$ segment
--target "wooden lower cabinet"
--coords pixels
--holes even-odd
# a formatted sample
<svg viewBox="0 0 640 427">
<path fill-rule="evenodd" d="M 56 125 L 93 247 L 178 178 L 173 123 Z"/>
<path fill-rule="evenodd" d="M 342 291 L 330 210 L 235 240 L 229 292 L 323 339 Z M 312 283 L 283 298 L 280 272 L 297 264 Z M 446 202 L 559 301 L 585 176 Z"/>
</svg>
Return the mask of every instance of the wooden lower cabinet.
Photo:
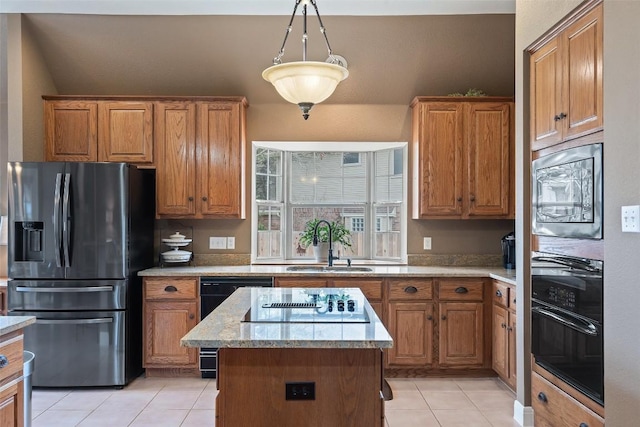
<svg viewBox="0 0 640 427">
<path fill-rule="evenodd" d="M 336 427 L 382 427 L 384 423 L 384 403 L 381 396 L 382 384 L 382 353 L 380 349 L 294 348 L 221 348 L 219 352 L 220 375 L 217 380 L 219 392 L 216 398 L 215 425 L 221 427 L 251 426 L 256 427 L 296 427 L 300 426 L 317 427 L 331 426 Z M 286 398 L 286 385 L 299 382 L 312 383 L 315 391 L 314 399 L 292 400 Z"/>
<path fill-rule="evenodd" d="M 492 322 L 492 368 L 502 379 L 505 383 L 515 390 L 516 386 L 516 351 L 515 347 L 516 331 L 515 289 L 510 285 L 494 280 L 493 287 Z"/>
<path fill-rule="evenodd" d="M 484 361 L 483 353 L 484 349 L 484 325 L 483 302 L 446 302 L 439 305 L 440 313 L 439 342 L 439 362 L 440 366 L 482 365 Z"/>
<path fill-rule="evenodd" d="M 330 285 L 326 279 L 313 279 L 298 277 L 277 277 L 275 280 L 275 287 L 303 287 L 305 288 L 310 287 L 326 287 Z"/>
<path fill-rule="evenodd" d="M 23 330 L 18 330 L 0 337 L 0 356 L 6 358 L 6 363 L 0 370 L 0 426 L 5 427 L 22 427 L 24 423 L 24 384 L 22 379 L 23 369 L 23 354 L 24 350 L 23 343 Z"/>
<path fill-rule="evenodd" d="M 433 302 L 389 302 L 388 331 L 395 341 L 392 348 L 388 350 L 387 363 L 391 365 L 399 365 L 417 367 L 426 367 L 432 364 L 433 358 Z"/>
<path fill-rule="evenodd" d="M 534 410 L 534 423 L 536 427 L 556 427 L 561 426 L 600 427 L 604 427 L 604 419 L 594 412 L 548 381 L 536 372 L 533 372 L 531 381 L 532 387 L 532 406 Z"/>
<path fill-rule="evenodd" d="M 180 340 L 186 333 L 196 326 L 199 320 L 197 290 L 198 278 L 178 278 L 168 277 L 166 278 L 144 278 L 144 294 L 145 298 L 143 303 L 144 321 L 143 339 L 144 343 L 144 365 L 148 376 L 160 375 L 197 374 L 198 370 L 198 348 L 180 347 Z"/>
<path fill-rule="evenodd" d="M 472 279 L 442 278 L 437 280 L 439 307 L 438 328 L 439 356 L 438 360 L 440 365 L 444 367 L 479 367 L 485 364 L 485 328 L 488 323 L 484 318 L 484 302 L 485 284 L 483 279 Z"/>
</svg>

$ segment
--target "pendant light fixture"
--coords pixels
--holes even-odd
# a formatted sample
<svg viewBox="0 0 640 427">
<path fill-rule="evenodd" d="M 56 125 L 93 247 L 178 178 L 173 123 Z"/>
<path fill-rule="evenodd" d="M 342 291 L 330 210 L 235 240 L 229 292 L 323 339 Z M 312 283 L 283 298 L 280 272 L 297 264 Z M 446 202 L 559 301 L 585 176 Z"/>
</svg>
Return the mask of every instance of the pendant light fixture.
<svg viewBox="0 0 640 427">
<path fill-rule="evenodd" d="M 279 53 L 273 60 L 273 65 L 262 72 L 263 78 L 273 84 L 279 94 L 287 101 L 298 105 L 302 111 L 305 121 L 309 116 L 309 112 L 314 105 L 327 99 L 334 91 L 339 83 L 348 76 L 347 63 L 343 57 L 333 54 L 315 0 L 297 0 Z M 325 62 L 311 61 L 306 61 L 307 51 L 307 7 L 309 3 L 314 7 L 325 42 L 329 57 Z M 297 9 L 302 3 L 303 29 L 302 39 L 303 51 L 302 61 L 283 63 L 281 59 L 283 55 L 288 36 L 292 29 L 292 25 Z"/>
</svg>

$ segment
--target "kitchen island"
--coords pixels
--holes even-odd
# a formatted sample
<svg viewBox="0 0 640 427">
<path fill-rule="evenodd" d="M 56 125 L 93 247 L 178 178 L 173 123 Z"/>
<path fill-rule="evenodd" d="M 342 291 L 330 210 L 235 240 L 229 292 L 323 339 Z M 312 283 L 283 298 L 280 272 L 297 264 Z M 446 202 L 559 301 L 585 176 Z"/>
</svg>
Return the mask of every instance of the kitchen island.
<svg viewBox="0 0 640 427">
<path fill-rule="evenodd" d="M 382 396 L 383 372 L 382 348 L 391 348 L 393 340 L 359 288 L 239 288 L 213 312 L 182 338 L 181 345 L 189 347 L 217 347 L 219 368 L 217 383 L 219 393 L 216 402 L 216 427 L 245 425 L 258 426 L 333 426 L 366 427 L 383 425 L 384 405 Z"/>
</svg>

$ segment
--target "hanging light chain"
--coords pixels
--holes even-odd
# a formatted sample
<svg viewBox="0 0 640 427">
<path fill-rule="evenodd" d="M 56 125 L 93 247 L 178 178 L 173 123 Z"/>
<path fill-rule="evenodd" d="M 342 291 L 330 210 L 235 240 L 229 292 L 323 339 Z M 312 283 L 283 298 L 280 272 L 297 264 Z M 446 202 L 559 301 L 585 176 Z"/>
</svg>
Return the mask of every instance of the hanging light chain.
<svg viewBox="0 0 640 427">
<path fill-rule="evenodd" d="M 302 0 L 296 0 L 292 14 L 288 25 L 285 31 L 285 36 L 282 45 L 278 54 L 273 60 L 273 64 L 276 65 L 283 63 L 281 59 L 284 54 L 285 48 L 289 33 L 292 31 L 292 27 L 296 12 L 298 7 Z"/>
<path fill-rule="evenodd" d="M 335 58 L 332 52 L 325 27 L 323 23 L 315 0 L 296 0 L 296 1 L 291 18 L 285 32 L 285 36 L 280 50 L 276 57 L 273 58 L 273 65 L 277 65 L 282 63 L 282 56 L 284 55 L 285 47 L 288 37 L 292 30 L 293 23 L 299 4 L 304 2 L 302 11 L 303 17 L 303 35 L 302 39 L 303 47 L 303 61 L 306 61 L 307 45 L 308 36 L 307 33 L 307 4 L 310 3 L 312 4 L 316 13 L 319 23 L 320 31 L 324 37 L 325 43 L 330 61 L 332 63 L 340 64 L 339 60 Z"/>
</svg>

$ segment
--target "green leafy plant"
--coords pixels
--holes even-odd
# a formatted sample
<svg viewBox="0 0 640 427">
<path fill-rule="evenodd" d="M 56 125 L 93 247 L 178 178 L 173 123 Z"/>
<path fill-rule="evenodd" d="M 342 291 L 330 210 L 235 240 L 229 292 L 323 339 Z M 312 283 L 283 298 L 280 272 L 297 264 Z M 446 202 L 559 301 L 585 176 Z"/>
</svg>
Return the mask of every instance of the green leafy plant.
<svg viewBox="0 0 640 427">
<path fill-rule="evenodd" d="M 479 89 L 473 88 L 471 88 L 464 94 L 458 92 L 454 93 L 450 93 L 448 96 L 456 97 L 467 96 L 467 97 L 472 96 L 487 96 L 487 94 L 483 91 Z"/>
<path fill-rule="evenodd" d="M 332 242 L 341 244 L 344 249 L 351 247 L 351 232 L 341 223 L 334 221 L 331 222 Z M 307 222 L 304 231 L 300 234 L 299 243 L 305 248 L 313 245 L 314 230 L 320 219 L 314 219 Z M 323 222 L 318 228 L 317 233 L 319 242 L 329 242 L 329 229 Z"/>
</svg>

